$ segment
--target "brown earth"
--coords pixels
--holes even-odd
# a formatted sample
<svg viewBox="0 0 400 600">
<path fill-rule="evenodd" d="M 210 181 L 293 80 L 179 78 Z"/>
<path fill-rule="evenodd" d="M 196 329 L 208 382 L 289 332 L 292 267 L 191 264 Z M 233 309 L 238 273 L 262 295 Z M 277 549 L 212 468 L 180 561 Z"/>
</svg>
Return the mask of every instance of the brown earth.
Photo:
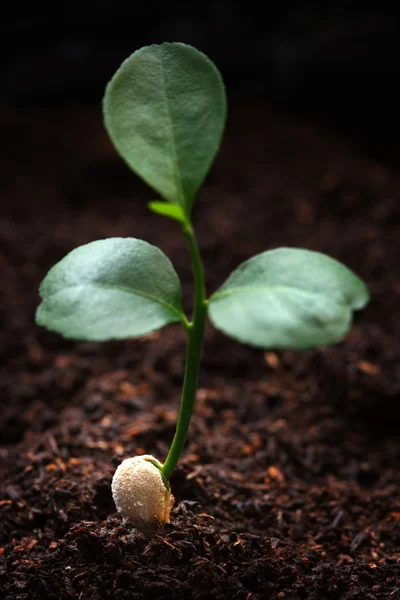
<svg viewBox="0 0 400 600">
<path fill-rule="evenodd" d="M 115 155 L 105 135 L 97 108 L 83 107 L 19 111 L 3 108 L 0 114 L 2 153 L 0 240 L 1 290 L 0 375 L 1 479 L 0 596 L 11 600 L 140 598 L 364 600 L 400 598 L 400 379 L 399 248 L 400 232 L 399 173 L 384 162 L 365 157 L 358 146 L 321 128 L 283 117 L 262 106 L 238 106 L 231 112 L 227 134 L 217 161 L 197 202 L 194 219 L 207 273 L 208 291 L 214 290 L 241 261 L 262 250 L 284 245 L 320 250 L 345 262 L 366 280 L 373 299 L 342 344 L 313 351 L 265 353 L 238 344 L 208 327 L 196 409 L 186 450 L 171 482 L 176 501 L 171 523 L 148 539 L 120 522 L 109 493 L 112 474 L 122 458 L 145 452 L 164 459 L 174 432 L 184 365 L 185 334 L 174 326 L 140 340 L 103 344 L 71 343 L 34 325 L 38 285 L 49 267 L 77 245 L 109 236 L 135 236 L 160 246 L 173 261 L 183 281 L 185 304 L 190 311 L 192 285 L 189 260 L 177 225 L 147 212 L 146 202 L 155 197 Z"/>
</svg>

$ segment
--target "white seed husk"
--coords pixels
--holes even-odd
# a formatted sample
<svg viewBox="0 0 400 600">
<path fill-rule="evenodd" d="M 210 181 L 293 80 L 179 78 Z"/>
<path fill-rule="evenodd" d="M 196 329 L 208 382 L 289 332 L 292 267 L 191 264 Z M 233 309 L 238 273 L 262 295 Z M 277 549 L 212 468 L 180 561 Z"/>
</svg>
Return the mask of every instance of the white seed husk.
<svg viewBox="0 0 400 600">
<path fill-rule="evenodd" d="M 174 497 L 164 483 L 160 470 L 153 463 L 162 466 L 160 462 L 151 455 L 143 455 L 125 459 L 116 470 L 112 482 L 112 494 L 117 509 L 125 520 L 141 531 L 148 532 L 158 525 L 162 525 L 170 522 L 170 512 L 174 501 Z"/>
</svg>

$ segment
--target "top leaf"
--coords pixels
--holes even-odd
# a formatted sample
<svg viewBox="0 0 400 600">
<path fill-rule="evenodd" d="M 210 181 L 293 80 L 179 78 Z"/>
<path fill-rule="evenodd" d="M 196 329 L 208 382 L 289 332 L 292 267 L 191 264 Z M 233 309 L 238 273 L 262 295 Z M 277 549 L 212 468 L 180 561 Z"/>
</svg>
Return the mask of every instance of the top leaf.
<svg viewBox="0 0 400 600">
<path fill-rule="evenodd" d="M 347 333 L 351 323 L 352 311 L 363 308 L 370 298 L 363 282 L 341 263 L 321 253 L 295 248 L 280 248 L 257 255 L 239 266 L 209 301 L 209 315 L 215 326 L 234 338 L 254 346 L 279 349 L 303 349 L 337 342 Z"/>
<path fill-rule="evenodd" d="M 226 118 L 226 100 L 224 86 L 220 73 L 212 62 L 203 54 L 192 47 L 181 43 L 163 43 L 142 48 L 134 53 L 123 63 L 107 86 L 103 107 L 106 128 L 117 150 L 131 168 L 167 201 L 181 206 L 186 216 L 190 217 L 193 201 L 209 169 L 220 144 Z"/>
</svg>

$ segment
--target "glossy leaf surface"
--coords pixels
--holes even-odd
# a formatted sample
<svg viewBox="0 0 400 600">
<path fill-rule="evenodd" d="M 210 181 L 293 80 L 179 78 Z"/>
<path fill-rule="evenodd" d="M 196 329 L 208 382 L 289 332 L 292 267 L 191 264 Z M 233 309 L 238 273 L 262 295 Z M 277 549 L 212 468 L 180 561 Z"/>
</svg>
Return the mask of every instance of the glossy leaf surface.
<svg viewBox="0 0 400 600">
<path fill-rule="evenodd" d="M 185 320 L 181 302 L 181 288 L 179 279 L 170 261 L 161 250 L 141 240 L 130 238 L 112 238 L 93 242 L 73 250 L 50 270 L 40 286 L 41 303 L 36 314 L 37 323 L 68 338 L 93 341 L 100 341 L 141 336 L 168 324 Z"/>
<path fill-rule="evenodd" d="M 209 315 L 216 328 L 240 341 L 257 347 L 283 349 L 303 349 L 338 342 L 347 332 L 351 326 L 352 312 L 365 306 L 369 298 L 366 286 L 355 274 L 339 262 L 323 254 L 295 248 L 281 248 L 256 255 L 239 266 L 216 293 L 210 298 Z"/>
</svg>

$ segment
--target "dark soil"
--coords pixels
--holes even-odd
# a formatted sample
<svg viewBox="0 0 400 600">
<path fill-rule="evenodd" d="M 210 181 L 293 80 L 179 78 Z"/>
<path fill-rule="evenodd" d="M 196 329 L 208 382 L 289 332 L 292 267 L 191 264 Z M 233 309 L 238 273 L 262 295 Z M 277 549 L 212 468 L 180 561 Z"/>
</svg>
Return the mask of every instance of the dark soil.
<svg viewBox="0 0 400 600">
<path fill-rule="evenodd" d="M 170 256 L 182 278 L 186 309 L 190 310 L 192 280 L 186 250 L 177 225 L 147 212 L 146 202 L 155 197 L 116 157 L 104 133 L 98 109 L 83 107 L 18 112 L 2 109 L 0 123 L 2 154 L 0 239 L 1 289 L 0 375 L 1 481 L 0 597 L 10 599 L 73 599 L 140 598 L 366 600 L 400 598 L 400 322 L 399 303 L 400 177 L 394 168 L 362 155 L 362 150 L 345 139 L 252 105 L 233 108 L 223 147 L 196 205 L 195 222 L 206 269 L 209 292 L 216 288 L 236 265 L 255 253 L 284 244 L 322 251 L 343 261 L 367 281 L 373 299 L 342 343 L 313 351 L 265 353 L 238 344 L 208 327 L 195 415 L 186 450 L 171 483 L 176 500 L 171 522 L 150 539 L 123 524 L 114 507 L 109 486 L 114 470 L 123 458 L 148 452 L 163 460 L 174 432 L 184 365 L 185 335 L 174 326 L 140 340 L 104 344 L 72 343 L 34 326 L 38 284 L 50 266 L 76 246 L 98 238 L 133 235 L 158 245 Z"/>
</svg>

